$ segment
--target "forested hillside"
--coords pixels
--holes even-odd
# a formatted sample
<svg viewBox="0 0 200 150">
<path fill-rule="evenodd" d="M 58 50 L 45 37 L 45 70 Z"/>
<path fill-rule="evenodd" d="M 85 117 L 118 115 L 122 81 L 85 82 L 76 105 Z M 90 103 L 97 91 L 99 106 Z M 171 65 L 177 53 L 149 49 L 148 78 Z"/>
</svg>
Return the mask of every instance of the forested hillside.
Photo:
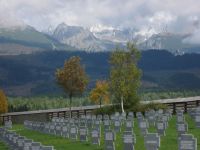
<svg viewBox="0 0 200 150">
<path fill-rule="evenodd" d="M 26 55 L 10 56 L 0 56 L 0 86 L 5 90 L 8 95 L 20 95 L 25 96 L 30 95 L 51 94 L 55 94 L 62 91 L 56 86 L 55 80 L 55 76 L 54 76 L 56 68 L 61 67 L 63 64 L 64 60 L 74 55 L 82 57 L 82 63 L 85 66 L 86 70 L 90 77 L 90 83 L 88 89 L 93 87 L 96 79 L 107 79 L 109 72 L 109 52 L 89 53 L 85 52 L 81 52 L 51 51 L 43 52 Z M 187 54 L 179 56 L 175 56 L 167 51 L 150 50 L 142 52 L 142 56 L 139 65 L 143 72 L 142 81 L 143 79 L 142 90 L 172 90 L 187 89 L 191 90 L 195 89 L 200 88 L 200 54 Z"/>
</svg>

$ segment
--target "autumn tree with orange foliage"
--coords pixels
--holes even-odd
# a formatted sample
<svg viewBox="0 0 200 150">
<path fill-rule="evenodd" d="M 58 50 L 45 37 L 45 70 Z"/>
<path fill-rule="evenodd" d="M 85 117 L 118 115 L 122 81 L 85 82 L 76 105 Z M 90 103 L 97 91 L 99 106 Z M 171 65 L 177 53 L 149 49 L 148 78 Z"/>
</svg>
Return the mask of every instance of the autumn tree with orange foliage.
<svg viewBox="0 0 200 150">
<path fill-rule="evenodd" d="M 105 81 L 97 81 L 96 83 L 96 87 L 91 91 L 90 96 L 90 100 L 95 103 L 100 105 L 100 107 L 101 109 L 101 105 L 104 104 L 108 104 L 110 101 L 109 86 L 109 84 Z"/>
<path fill-rule="evenodd" d="M 80 57 L 76 56 L 72 56 L 74 57 L 70 57 L 69 60 L 66 60 L 63 68 L 57 69 L 55 74 L 56 76 L 57 82 L 64 90 L 68 95 L 70 100 L 70 119 L 71 117 L 71 109 L 72 97 L 76 95 L 81 94 L 84 92 L 88 83 L 88 77 L 85 72 L 84 68 L 80 63 Z"/>
<path fill-rule="evenodd" d="M 7 99 L 3 91 L 4 90 L 0 90 L 0 114 L 5 113 L 8 111 L 8 106 Z"/>
</svg>

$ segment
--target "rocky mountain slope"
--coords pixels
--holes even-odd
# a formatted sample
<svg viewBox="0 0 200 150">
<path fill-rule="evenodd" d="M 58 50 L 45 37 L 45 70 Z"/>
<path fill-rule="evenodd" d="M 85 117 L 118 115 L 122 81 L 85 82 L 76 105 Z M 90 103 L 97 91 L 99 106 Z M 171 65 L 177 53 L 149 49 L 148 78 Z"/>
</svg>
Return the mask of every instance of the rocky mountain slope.
<svg viewBox="0 0 200 150">
<path fill-rule="evenodd" d="M 200 53 L 200 44 L 194 44 L 188 43 L 186 39 L 192 35 L 188 34 L 178 34 L 167 32 L 147 34 L 132 28 L 120 29 L 109 27 L 97 26 L 86 28 L 79 26 L 70 26 L 64 23 L 61 23 L 54 29 L 47 33 L 38 31 L 32 27 L 28 26 L 11 28 L 0 28 L 0 55 L 8 55 L 29 54 L 40 51 L 53 50 L 73 50 L 71 51 L 79 50 L 83 51 L 92 52 L 111 51 L 117 46 L 124 47 L 128 41 L 134 42 L 139 49 L 142 50 L 154 49 L 161 50 L 165 49 L 175 54 L 181 55 L 185 53 Z"/>
</svg>

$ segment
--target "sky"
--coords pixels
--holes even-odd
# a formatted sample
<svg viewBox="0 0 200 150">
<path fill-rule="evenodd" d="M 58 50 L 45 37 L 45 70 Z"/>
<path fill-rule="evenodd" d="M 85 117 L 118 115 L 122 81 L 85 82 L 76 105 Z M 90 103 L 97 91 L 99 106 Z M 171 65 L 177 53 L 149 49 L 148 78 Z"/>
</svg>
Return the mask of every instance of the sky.
<svg viewBox="0 0 200 150">
<path fill-rule="evenodd" d="M 133 28 L 137 29 L 140 34 L 151 33 L 155 33 L 165 31 L 180 33 L 192 33 L 191 41 L 195 41 L 199 39 L 200 27 L 200 0 L 0 0 L 0 27 L 6 27 L 21 26 L 25 24 L 35 27 L 38 31 L 43 31 L 50 27 L 55 28 L 59 24 L 63 22 L 69 25 L 73 25 L 87 27 L 98 25 L 105 27 L 124 28 Z"/>
</svg>

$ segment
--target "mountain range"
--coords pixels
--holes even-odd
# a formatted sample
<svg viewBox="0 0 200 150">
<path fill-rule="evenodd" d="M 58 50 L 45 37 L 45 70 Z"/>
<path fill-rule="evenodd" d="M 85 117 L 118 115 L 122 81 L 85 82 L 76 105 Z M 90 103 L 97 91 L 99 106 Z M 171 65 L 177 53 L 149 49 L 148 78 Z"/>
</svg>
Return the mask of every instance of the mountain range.
<svg viewBox="0 0 200 150">
<path fill-rule="evenodd" d="M 194 44 L 188 43 L 186 39 L 192 35 L 190 34 L 177 34 L 164 31 L 160 33 L 148 34 L 142 33 L 135 29 L 128 28 L 124 29 L 118 29 L 111 27 L 107 28 L 100 26 L 94 26 L 89 28 L 85 28 L 80 26 L 70 26 L 64 23 L 60 23 L 56 28 L 49 31 L 43 32 L 38 31 L 34 28 L 28 25 L 21 27 L 8 28 L 4 28 L 0 27 L 0 55 L 10 55 L 29 54 L 37 52 L 45 51 L 60 50 L 75 51 L 77 50 L 81 51 L 94 52 L 111 51 L 117 46 L 124 48 L 127 42 L 134 42 L 139 49 L 142 50 L 155 49 L 160 50 L 164 49 L 169 51 L 175 54 L 181 55 L 185 53 L 200 53 L 200 44 Z"/>
<path fill-rule="evenodd" d="M 185 34 L 180 34 L 170 33 L 166 31 L 159 33 L 145 33 L 132 28 L 121 29 L 97 25 L 89 28 L 85 28 L 80 26 L 70 26 L 64 23 L 60 23 L 56 28 L 42 32 L 38 31 L 29 25 L 12 27 L 13 28 L 0 27 L 0 86 L 5 90 L 8 95 L 15 96 L 24 96 L 57 93 L 62 91 L 56 86 L 54 74 L 56 69 L 63 66 L 64 61 L 71 56 L 77 55 L 82 58 L 82 62 L 86 67 L 86 71 L 90 77 L 89 90 L 93 87 L 97 79 L 107 79 L 109 75 L 109 65 L 108 60 L 111 52 L 117 46 L 124 48 L 128 41 L 134 42 L 138 48 L 142 51 L 142 56 L 138 66 L 143 70 L 142 83 L 142 89 L 152 90 L 186 90 L 184 89 L 194 90 L 200 88 L 200 45 L 187 42 L 187 39 L 191 37 L 191 33 Z"/>
</svg>

